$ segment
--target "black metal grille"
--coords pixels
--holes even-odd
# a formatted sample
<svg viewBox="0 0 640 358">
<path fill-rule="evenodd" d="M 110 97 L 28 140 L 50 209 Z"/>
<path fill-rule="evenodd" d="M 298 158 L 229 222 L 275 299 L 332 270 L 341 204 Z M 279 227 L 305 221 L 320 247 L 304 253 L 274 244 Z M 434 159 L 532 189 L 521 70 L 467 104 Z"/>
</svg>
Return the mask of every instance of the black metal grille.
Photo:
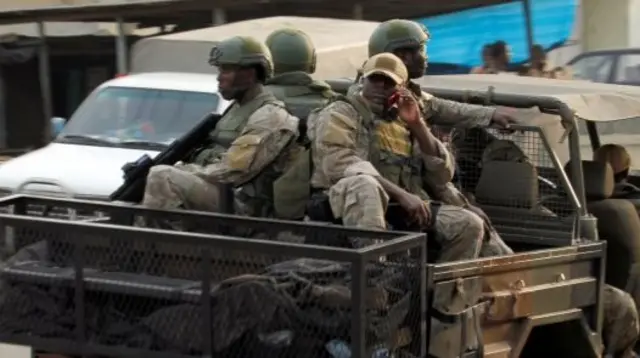
<svg viewBox="0 0 640 358">
<path fill-rule="evenodd" d="M 113 223 L 92 223 L 14 215 L 0 215 L 0 228 L 13 227 L 24 242 L 34 242 L 10 260 L 2 271 L 6 299 L 0 307 L 0 342 L 27 343 L 40 349 L 69 354 L 90 353 L 102 356 L 154 356 L 273 357 L 339 357 L 338 351 L 348 349 L 352 357 L 385 356 L 395 354 L 418 357 L 425 344 L 424 320 L 426 287 L 425 270 L 426 245 L 424 234 L 364 231 L 325 225 L 282 222 L 205 213 L 164 212 L 106 204 L 59 199 L 32 199 L 56 202 L 58 206 L 91 206 L 109 214 Z M 190 232 L 144 228 L 130 223 L 144 221 L 180 221 Z M 341 247 L 338 243 L 356 238 L 382 242 L 360 249 Z M 322 246 L 320 238 L 332 238 L 336 246 Z M 28 197 L 8 200 L 18 205 L 30 202 Z M 315 245 L 304 244 L 312 239 Z"/>
</svg>

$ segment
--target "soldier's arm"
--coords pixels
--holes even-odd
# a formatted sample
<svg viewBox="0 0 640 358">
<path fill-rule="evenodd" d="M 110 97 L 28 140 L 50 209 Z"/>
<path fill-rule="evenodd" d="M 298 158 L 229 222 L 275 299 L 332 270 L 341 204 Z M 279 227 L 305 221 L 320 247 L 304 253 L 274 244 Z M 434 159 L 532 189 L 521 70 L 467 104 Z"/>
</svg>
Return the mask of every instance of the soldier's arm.
<svg viewBox="0 0 640 358">
<path fill-rule="evenodd" d="M 313 153 L 321 164 L 321 168 L 330 181 L 334 183 L 343 178 L 360 174 L 367 174 L 379 178 L 379 173 L 371 163 L 358 155 L 357 150 L 357 133 L 360 129 L 358 123 L 358 116 L 355 110 L 345 103 L 335 102 L 320 113 L 317 124 L 315 143 Z"/>
<path fill-rule="evenodd" d="M 424 115 L 430 124 L 452 125 L 469 127 L 482 126 L 488 126 L 491 122 L 495 112 L 495 108 L 457 102 L 439 98 L 423 93 L 423 98 L 426 97 L 424 111 Z"/>
<path fill-rule="evenodd" d="M 191 166 L 188 170 L 209 182 L 226 184 L 239 185 L 247 182 L 254 178 L 280 155 L 298 136 L 298 118 L 292 116 L 280 107 L 268 104 L 259 109 L 251 115 L 245 127 L 239 137 L 232 143 L 230 148 L 224 153 L 219 161 L 203 167 L 197 166 Z"/>
</svg>

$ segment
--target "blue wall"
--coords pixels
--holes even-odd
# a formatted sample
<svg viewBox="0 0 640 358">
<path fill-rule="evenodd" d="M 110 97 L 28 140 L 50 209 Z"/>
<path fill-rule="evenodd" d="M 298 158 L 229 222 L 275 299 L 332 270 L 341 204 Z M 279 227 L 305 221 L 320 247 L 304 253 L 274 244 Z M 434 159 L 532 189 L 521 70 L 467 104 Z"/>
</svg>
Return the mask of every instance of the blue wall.
<svg viewBox="0 0 640 358">
<path fill-rule="evenodd" d="M 502 40 L 510 45 L 513 55 L 513 62 L 521 62 L 527 60 L 528 54 L 523 6 L 519 0 L 512 3 L 481 8 L 450 14 L 414 20 L 427 26 L 432 36 L 427 45 L 430 63 L 448 63 L 460 65 L 465 67 L 478 65 L 481 61 L 480 56 L 481 50 L 484 44 Z M 547 49 L 565 42 L 570 38 L 576 19 L 578 0 L 530 0 L 532 9 L 532 19 L 534 30 L 534 42 L 542 45 Z"/>
</svg>

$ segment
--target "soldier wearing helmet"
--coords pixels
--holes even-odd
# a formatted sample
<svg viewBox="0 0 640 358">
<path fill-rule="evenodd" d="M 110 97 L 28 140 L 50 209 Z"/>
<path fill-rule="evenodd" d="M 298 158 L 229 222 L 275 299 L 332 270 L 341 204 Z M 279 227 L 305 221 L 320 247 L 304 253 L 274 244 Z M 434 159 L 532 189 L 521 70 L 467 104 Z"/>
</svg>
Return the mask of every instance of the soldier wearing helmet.
<svg viewBox="0 0 640 358">
<path fill-rule="evenodd" d="M 262 86 L 274 71 L 270 51 L 265 45 L 250 37 L 236 36 L 219 43 L 210 53 L 209 63 L 218 68 L 219 93 L 223 98 L 233 101 L 210 135 L 209 145 L 198 151 L 188 163 L 180 163 L 174 166 L 156 166 L 152 168 L 147 179 L 143 204 L 153 208 L 170 209 L 183 208 L 191 210 L 217 211 L 220 207 L 219 194 L 217 184 L 230 184 L 236 188 L 235 193 L 236 212 L 243 215 L 266 216 L 271 215 L 272 199 L 268 194 L 274 178 L 288 165 L 288 154 L 293 148 L 298 135 L 298 119 L 287 112 L 283 103 L 278 100 Z"/>
<path fill-rule="evenodd" d="M 316 54 L 314 45 L 307 34 L 297 29 L 291 28 L 284 28 L 275 31 L 267 37 L 266 44 L 273 56 L 274 70 L 274 76 L 267 80 L 267 88 L 279 99 L 285 103 L 290 112 L 302 119 L 306 118 L 312 109 L 323 106 L 335 95 L 330 86 L 324 81 L 315 80 L 310 76 L 315 72 L 316 62 Z"/>
<path fill-rule="evenodd" d="M 370 38 L 368 47 L 370 56 L 385 52 L 392 52 L 401 59 L 407 67 L 410 79 L 416 79 L 422 77 L 425 73 L 427 65 L 426 43 L 429 39 L 429 34 L 424 26 L 410 20 L 394 19 L 381 23 L 374 31 Z M 418 100 L 424 118 L 435 124 L 451 124 L 472 126 L 493 124 L 507 129 L 515 120 L 507 113 L 500 109 L 460 103 L 453 101 L 444 100 L 423 92 L 418 84 L 409 81 L 407 86 L 414 94 Z"/>
<path fill-rule="evenodd" d="M 390 53 L 381 53 L 373 56 L 364 64 L 362 91 L 350 94 L 331 103 L 319 113 L 316 134 L 312 140 L 313 172 L 311 182 L 315 197 L 310 203 L 320 206 L 319 196 L 324 196 L 335 219 L 339 219 L 345 225 L 363 228 L 383 230 L 388 228 L 388 222 L 395 229 L 430 230 L 441 249 L 437 258 L 440 262 L 477 258 L 484 236 L 483 220 L 475 214 L 459 206 L 434 204 L 425 189 L 448 185 L 453 174 L 453 159 L 445 146 L 430 131 L 422 117 L 417 100 L 405 87 L 409 77 L 406 67 L 400 58 Z M 379 97 L 380 92 L 395 90 L 400 96 L 394 111 L 384 107 L 385 98 Z M 390 201 L 396 203 L 400 214 L 388 210 Z M 367 242 L 351 242 L 357 246 Z"/>
</svg>

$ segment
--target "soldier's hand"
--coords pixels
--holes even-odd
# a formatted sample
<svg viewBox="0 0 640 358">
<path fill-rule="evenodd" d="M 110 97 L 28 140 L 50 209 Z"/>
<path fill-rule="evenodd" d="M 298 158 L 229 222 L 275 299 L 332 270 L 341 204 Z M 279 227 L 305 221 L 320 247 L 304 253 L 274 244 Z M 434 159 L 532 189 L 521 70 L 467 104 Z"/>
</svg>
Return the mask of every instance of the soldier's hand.
<svg viewBox="0 0 640 358">
<path fill-rule="evenodd" d="M 514 115 L 515 111 L 505 108 L 496 108 L 496 109 L 492 118 L 492 124 L 502 129 L 510 129 L 512 124 L 517 124 L 518 122 Z"/>
<path fill-rule="evenodd" d="M 411 92 L 405 88 L 399 89 L 398 110 L 398 114 L 401 119 L 406 122 L 409 127 L 414 126 L 422 123 L 422 118 L 420 108 L 417 101 Z"/>
<path fill-rule="evenodd" d="M 409 216 L 410 224 L 417 223 L 421 228 L 426 229 L 430 222 L 431 218 L 431 214 L 430 209 L 428 204 L 418 196 L 410 193 L 406 193 L 397 200 L 400 205 L 406 212 Z"/>
</svg>

